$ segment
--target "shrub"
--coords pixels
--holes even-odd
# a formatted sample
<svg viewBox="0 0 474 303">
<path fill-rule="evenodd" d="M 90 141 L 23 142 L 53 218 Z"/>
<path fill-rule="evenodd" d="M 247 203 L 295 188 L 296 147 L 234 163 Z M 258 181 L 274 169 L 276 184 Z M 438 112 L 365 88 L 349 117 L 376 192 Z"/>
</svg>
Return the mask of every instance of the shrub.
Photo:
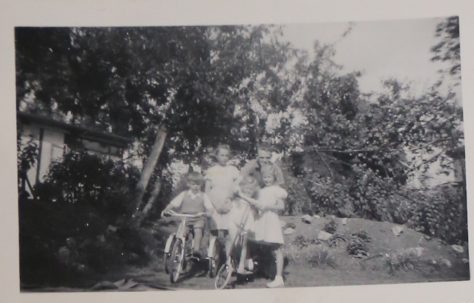
<svg viewBox="0 0 474 303">
<path fill-rule="evenodd" d="M 349 239 L 349 243 L 347 245 L 346 250 L 348 254 L 353 256 L 357 258 L 367 257 L 369 255 L 368 251 L 368 247 L 367 242 L 368 244 L 371 240 L 370 236 L 364 231 L 359 231 L 361 232 L 353 233 Z"/>
<path fill-rule="evenodd" d="M 335 181 L 330 178 L 322 178 L 314 177 L 309 180 L 306 183 L 308 191 L 312 200 L 312 211 L 324 215 L 331 214 L 343 217 L 349 217 L 353 216 L 353 199 L 350 195 L 346 185 Z"/>
<path fill-rule="evenodd" d="M 467 240 L 468 233 L 467 228 L 466 203 L 464 192 L 464 188 L 460 186 L 444 185 L 436 188 L 424 195 L 418 195 L 418 202 L 410 219 L 408 225 L 430 236 L 434 236 L 452 244 L 456 243 L 461 244 Z"/>
<path fill-rule="evenodd" d="M 78 278 L 81 270 L 85 273 L 103 272 L 130 262 L 135 263 L 148 260 L 143 250 L 144 244 L 141 239 L 141 232 L 130 224 L 134 188 L 138 178 L 137 169 L 120 161 L 116 162 L 84 153 L 72 153 L 65 156 L 62 162 L 53 163 L 44 182 L 36 186 L 37 199 L 32 201 L 20 200 L 20 241 L 22 282 L 41 279 L 35 282 L 47 283 L 53 281 L 65 281 L 65 276 L 70 276 L 74 279 Z M 76 254 L 74 258 L 69 257 L 71 250 Z M 72 241 L 75 245 L 74 249 L 68 247 Z"/>
<path fill-rule="evenodd" d="M 329 233 L 333 234 L 337 229 L 337 224 L 334 219 L 331 219 L 323 228 L 323 230 Z"/>
<path fill-rule="evenodd" d="M 417 190 L 398 185 L 392 178 L 383 178 L 372 173 L 366 172 L 357 177 L 352 178 L 342 183 L 330 178 L 320 178 L 314 175 L 307 183 L 308 191 L 312 199 L 312 211 L 324 214 L 331 214 L 343 217 L 347 217 L 351 215 L 367 219 L 390 222 L 398 224 L 405 224 L 427 235 L 437 237 L 449 243 L 461 243 L 467 240 L 467 215 L 464 187 L 456 184 L 444 185 L 431 189 Z"/>
<path fill-rule="evenodd" d="M 299 178 L 292 176 L 290 170 L 285 170 L 285 186 L 288 192 L 288 196 L 285 202 L 285 213 L 289 215 L 293 215 L 297 214 L 306 213 L 313 214 L 311 207 L 311 200 L 305 187 L 303 183 Z M 281 169 L 285 169 L 284 167 Z"/>
<path fill-rule="evenodd" d="M 18 180 L 18 187 L 19 193 L 23 196 L 27 197 L 26 191 L 27 173 L 30 168 L 35 164 L 38 154 L 38 147 L 33 137 L 30 137 L 27 142 L 22 142 L 21 134 L 18 134 L 17 143 L 17 158 Z"/>
</svg>

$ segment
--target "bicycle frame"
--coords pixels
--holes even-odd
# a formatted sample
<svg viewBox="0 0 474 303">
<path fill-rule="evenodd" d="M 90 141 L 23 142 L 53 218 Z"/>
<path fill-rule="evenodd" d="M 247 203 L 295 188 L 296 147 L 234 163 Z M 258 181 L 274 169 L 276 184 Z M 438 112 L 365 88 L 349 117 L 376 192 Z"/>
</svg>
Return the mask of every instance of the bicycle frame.
<svg viewBox="0 0 474 303">
<path fill-rule="evenodd" d="M 250 213 L 252 205 L 247 201 L 244 200 L 249 207 L 247 208 L 242 216 L 240 223 L 237 226 L 238 231 L 237 232 L 232 240 L 230 250 L 230 256 L 229 254 L 230 261 L 222 265 L 216 275 L 215 282 L 214 281 L 215 288 L 220 289 L 226 287 L 230 280 L 236 269 L 237 264 L 239 263 L 242 251 L 235 251 L 238 247 L 242 248 L 243 242 L 247 233 L 245 229 L 245 224 L 248 217 Z"/>
<path fill-rule="evenodd" d="M 170 235 L 166 243 L 164 255 L 165 271 L 170 274 L 170 279 L 171 283 L 175 283 L 178 281 L 181 271 L 185 269 L 186 265 L 187 258 L 187 251 L 192 249 L 194 242 L 194 237 L 187 239 L 190 232 L 188 229 L 187 219 L 192 218 L 197 218 L 205 215 L 201 213 L 192 215 L 190 214 L 183 214 L 177 213 L 173 211 L 169 211 L 165 214 L 172 216 L 181 218 L 181 221 L 176 232 Z M 168 267 L 168 259 L 170 256 L 172 260 L 170 264 L 171 268 Z M 191 240 L 191 244 L 190 242 L 186 240 Z"/>
<path fill-rule="evenodd" d="M 181 220 L 180 224 L 179 224 L 176 232 L 171 234 L 168 238 L 165 245 L 165 250 L 163 251 L 167 254 L 171 253 L 170 252 L 171 245 L 174 239 L 178 238 L 183 240 L 183 242 L 184 242 L 188 233 L 187 220 L 201 217 L 205 214 L 198 213 L 200 214 L 185 214 L 177 213 L 173 211 L 169 211 L 168 213 L 173 217 L 181 218 Z"/>
</svg>

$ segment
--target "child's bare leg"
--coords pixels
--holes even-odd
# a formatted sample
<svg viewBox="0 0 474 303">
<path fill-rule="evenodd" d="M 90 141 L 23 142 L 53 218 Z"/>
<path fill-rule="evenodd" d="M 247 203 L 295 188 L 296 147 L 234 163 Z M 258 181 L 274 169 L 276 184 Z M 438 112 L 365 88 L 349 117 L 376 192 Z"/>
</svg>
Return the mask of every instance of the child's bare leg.
<svg viewBox="0 0 474 303">
<path fill-rule="evenodd" d="M 198 253 L 200 252 L 200 248 L 201 244 L 202 236 L 203 231 L 202 228 L 198 227 L 194 227 L 194 235 L 193 252 L 196 253 L 196 252 Z"/>
<path fill-rule="evenodd" d="M 215 254 L 214 248 L 215 250 L 215 243 L 217 239 L 217 235 L 213 232 L 211 232 L 209 239 L 208 256 L 209 258 L 214 257 L 214 252 Z"/>
<path fill-rule="evenodd" d="M 228 264 L 230 264 L 231 260 L 230 253 L 231 255 L 232 243 L 234 239 L 234 235 L 230 234 L 227 234 L 225 242 L 225 246 L 226 262 Z"/>
<path fill-rule="evenodd" d="M 283 254 L 281 247 L 279 247 L 274 250 L 274 251 L 276 262 L 276 277 L 282 277 L 283 273 L 283 265 L 284 261 Z"/>
<path fill-rule="evenodd" d="M 245 235 L 243 239 L 242 247 L 240 256 L 239 265 L 237 271 L 240 272 L 244 272 L 245 270 L 245 262 L 247 258 L 247 236 Z"/>
<path fill-rule="evenodd" d="M 276 273 L 275 277 L 273 281 L 267 284 L 267 287 L 273 288 L 274 287 L 283 287 L 284 285 L 283 276 L 282 278 L 283 272 L 283 253 L 280 246 L 273 248 L 273 253 L 275 257 L 276 265 Z"/>
</svg>

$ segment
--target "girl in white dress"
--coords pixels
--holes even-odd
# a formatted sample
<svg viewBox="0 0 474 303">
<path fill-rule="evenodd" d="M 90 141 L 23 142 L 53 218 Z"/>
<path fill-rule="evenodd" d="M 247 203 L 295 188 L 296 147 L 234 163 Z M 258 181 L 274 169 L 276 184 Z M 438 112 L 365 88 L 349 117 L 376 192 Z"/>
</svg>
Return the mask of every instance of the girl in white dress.
<svg viewBox="0 0 474 303">
<path fill-rule="evenodd" d="M 227 164 L 230 158 L 230 150 L 229 145 L 219 144 L 216 149 L 215 158 L 216 156 L 217 163 L 208 169 L 205 174 L 206 181 L 205 186 L 205 191 L 215 209 L 211 216 L 210 227 L 211 234 L 209 255 L 211 253 L 211 249 L 218 235 L 223 236 L 228 233 L 229 223 L 229 212 L 232 206 L 232 202 L 231 200 L 238 186 L 240 172 L 236 167 Z M 226 242 L 226 247 L 230 248 L 229 238 Z"/>
<path fill-rule="evenodd" d="M 255 210 L 250 204 L 240 197 L 237 197 L 232 200 L 233 204 L 229 214 L 230 218 L 229 229 L 229 234 L 231 243 L 234 241 L 241 229 L 245 231 L 241 249 L 239 263 L 237 269 L 237 273 L 243 275 L 252 273 L 245 269 L 245 262 L 247 258 L 247 239 L 254 239 L 254 232 Z M 258 182 L 254 177 L 245 177 L 240 181 L 239 186 L 245 196 L 253 198 L 259 189 Z M 227 260 L 229 260 L 231 256 L 227 256 Z"/>
<path fill-rule="evenodd" d="M 266 285 L 269 287 L 280 287 L 284 286 L 284 283 L 282 275 L 283 271 L 283 259 L 282 246 L 284 242 L 282 230 L 278 214 L 278 212 L 284 210 L 284 201 L 287 197 L 287 192 L 282 188 L 275 184 L 275 179 L 273 171 L 271 171 L 271 167 L 264 169 L 262 167 L 262 176 L 264 187 L 259 191 L 257 201 L 245 195 L 245 193 L 239 192 L 239 195 L 244 199 L 253 204 L 259 211 L 259 213 L 256 217 L 254 228 L 255 230 L 255 240 L 268 244 L 269 249 L 271 249 L 275 257 L 276 263 L 276 275 L 274 280 Z"/>
</svg>

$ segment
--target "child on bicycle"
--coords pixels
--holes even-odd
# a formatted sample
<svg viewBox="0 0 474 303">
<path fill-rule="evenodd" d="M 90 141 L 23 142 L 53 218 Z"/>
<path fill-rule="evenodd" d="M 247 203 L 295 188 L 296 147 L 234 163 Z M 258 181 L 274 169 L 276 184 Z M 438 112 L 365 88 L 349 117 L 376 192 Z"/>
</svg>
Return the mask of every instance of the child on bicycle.
<svg viewBox="0 0 474 303">
<path fill-rule="evenodd" d="M 223 237 L 228 233 L 229 217 L 229 212 L 232 206 L 232 201 L 231 201 L 236 189 L 240 175 L 239 170 L 234 166 L 228 164 L 231 155 L 230 146 L 223 144 L 219 144 L 216 149 L 214 157 L 215 156 L 217 163 L 209 168 L 205 174 L 206 178 L 205 191 L 209 198 L 215 210 L 212 214 L 209 228 L 211 233 L 209 254 L 211 254 L 211 248 L 213 244 L 218 236 Z M 230 240 L 227 236 L 226 247 L 226 252 L 230 246 Z"/>
<path fill-rule="evenodd" d="M 204 181 L 201 174 L 196 172 L 191 172 L 187 174 L 185 178 L 188 189 L 182 192 L 171 201 L 167 207 L 163 210 L 162 215 L 170 210 L 174 210 L 179 213 L 196 215 L 202 213 L 204 213 L 208 215 L 214 211 L 213 207 L 209 199 L 205 193 L 201 191 L 202 185 Z M 201 217 L 189 220 L 188 222 L 192 227 L 194 231 L 194 235 L 193 254 L 196 258 L 200 258 L 201 242 L 206 221 L 205 217 Z"/>
<path fill-rule="evenodd" d="M 230 218 L 229 231 L 229 236 L 231 243 L 234 241 L 240 232 L 244 232 L 241 250 L 239 258 L 239 263 L 237 269 L 237 273 L 242 275 L 251 274 L 245 268 L 245 262 L 247 258 L 247 241 L 249 237 L 253 239 L 254 228 L 255 208 L 241 197 L 237 197 L 232 200 L 232 207 L 229 214 Z M 258 182 L 255 178 L 249 176 L 241 180 L 239 184 L 239 188 L 246 197 L 254 198 L 259 189 Z M 230 251 L 228 251 L 227 260 L 230 261 Z"/>
<path fill-rule="evenodd" d="M 259 213 L 256 217 L 255 224 L 255 240 L 260 241 L 268 245 L 275 257 L 276 261 L 276 275 L 273 281 L 267 284 L 267 287 L 283 287 L 284 283 L 282 275 L 283 271 L 283 258 L 282 247 L 284 243 L 283 235 L 278 213 L 284 209 L 284 201 L 287 196 L 287 192 L 278 185 L 275 184 L 275 175 L 272 166 L 262 166 L 262 179 L 265 186 L 259 190 L 257 201 L 248 196 L 242 191 L 239 192 L 239 196 L 246 200 L 257 208 Z"/>
</svg>

